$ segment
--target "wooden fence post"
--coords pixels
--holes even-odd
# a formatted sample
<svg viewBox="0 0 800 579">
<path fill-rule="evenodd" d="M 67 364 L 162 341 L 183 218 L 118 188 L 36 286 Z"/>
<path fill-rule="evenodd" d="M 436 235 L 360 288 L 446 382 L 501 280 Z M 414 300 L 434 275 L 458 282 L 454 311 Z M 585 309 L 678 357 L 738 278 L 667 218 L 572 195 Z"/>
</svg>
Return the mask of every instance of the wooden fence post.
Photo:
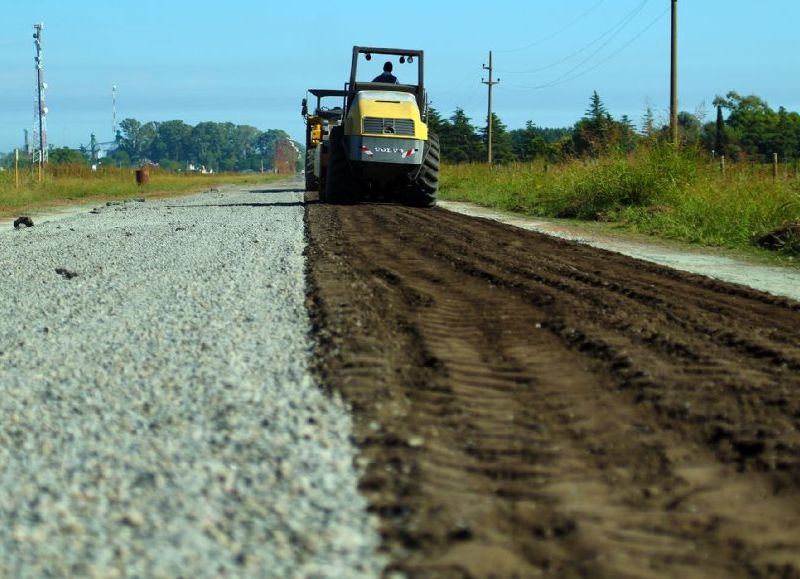
<svg viewBox="0 0 800 579">
<path fill-rule="evenodd" d="M 778 179 L 778 153 L 773 153 L 773 179 L 776 180 Z"/>
<path fill-rule="evenodd" d="M 720 167 L 722 176 L 724 177 L 726 172 L 726 160 L 725 155 L 721 155 L 720 158 Z"/>
</svg>

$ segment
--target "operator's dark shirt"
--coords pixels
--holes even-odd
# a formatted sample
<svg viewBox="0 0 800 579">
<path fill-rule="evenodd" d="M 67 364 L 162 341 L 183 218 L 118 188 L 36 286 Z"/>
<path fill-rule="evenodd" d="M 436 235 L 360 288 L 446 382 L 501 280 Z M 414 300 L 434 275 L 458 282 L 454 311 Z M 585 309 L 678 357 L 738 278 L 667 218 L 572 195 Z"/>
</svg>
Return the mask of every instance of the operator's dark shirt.
<svg viewBox="0 0 800 579">
<path fill-rule="evenodd" d="M 399 80 L 395 76 L 387 72 L 383 72 L 382 74 L 376 77 L 373 81 L 374 82 L 390 83 L 397 84 Z"/>
</svg>

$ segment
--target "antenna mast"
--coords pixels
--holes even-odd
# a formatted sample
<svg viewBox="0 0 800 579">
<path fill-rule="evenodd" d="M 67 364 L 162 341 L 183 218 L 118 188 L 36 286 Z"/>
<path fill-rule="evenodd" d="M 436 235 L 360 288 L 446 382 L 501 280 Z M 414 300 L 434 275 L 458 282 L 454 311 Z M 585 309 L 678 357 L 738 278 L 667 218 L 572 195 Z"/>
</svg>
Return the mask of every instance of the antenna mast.
<svg viewBox="0 0 800 579">
<path fill-rule="evenodd" d="M 35 59 L 37 72 L 37 99 L 35 111 L 33 161 L 38 164 L 40 168 L 48 162 L 47 124 L 46 119 L 48 112 L 45 100 L 45 92 L 47 85 L 44 80 L 44 71 L 42 41 L 43 23 L 38 23 L 34 25 L 35 32 L 33 36 L 36 50 L 36 55 Z"/>
</svg>

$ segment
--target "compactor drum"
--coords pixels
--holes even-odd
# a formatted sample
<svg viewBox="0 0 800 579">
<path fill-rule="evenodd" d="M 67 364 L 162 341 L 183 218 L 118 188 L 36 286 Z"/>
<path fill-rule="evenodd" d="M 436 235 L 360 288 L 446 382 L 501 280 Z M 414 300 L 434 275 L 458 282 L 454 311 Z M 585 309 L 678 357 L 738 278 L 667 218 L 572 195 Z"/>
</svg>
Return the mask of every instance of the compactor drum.
<svg viewBox="0 0 800 579">
<path fill-rule="evenodd" d="M 350 80 L 347 86 L 343 119 L 341 125 L 331 127 L 328 147 L 330 156 L 328 163 L 325 186 L 321 190 L 322 201 L 333 203 L 351 203 L 367 197 L 390 197 L 412 206 L 431 207 L 435 205 L 439 181 L 439 164 L 440 150 L 437 136 L 427 130 L 427 100 L 423 82 L 424 56 L 422 50 L 389 49 L 355 46 L 353 52 Z M 397 72 L 401 78 L 399 83 L 361 80 L 357 77 L 360 60 L 370 61 L 376 56 L 386 58 L 396 57 L 400 64 L 416 64 L 416 84 L 403 84 L 405 70 Z"/>
<path fill-rule="evenodd" d="M 306 190 L 322 190 L 327 172 L 329 135 L 331 128 L 340 124 L 343 116 L 343 108 L 339 106 L 327 106 L 331 98 L 337 99 L 337 105 L 341 104 L 342 100 L 346 95 L 346 91 L 326 89 L 311 89 L 307 91 L 316 98 L 316 104 L 313 113 L 309 112 L 307 97 L 302 102 L 302 115 L 306 124 L 306 147 L 305 180 Z"/>
</svg>

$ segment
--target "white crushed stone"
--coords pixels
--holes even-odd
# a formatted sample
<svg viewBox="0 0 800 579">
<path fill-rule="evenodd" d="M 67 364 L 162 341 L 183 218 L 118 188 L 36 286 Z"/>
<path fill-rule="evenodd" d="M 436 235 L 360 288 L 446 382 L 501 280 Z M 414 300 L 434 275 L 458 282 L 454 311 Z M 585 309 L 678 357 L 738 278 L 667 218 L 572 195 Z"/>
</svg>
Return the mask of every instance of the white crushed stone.
<svg viewBox="0 0 800 579">
<path fill-rule="evenodd" d="M 385 562 L 374 553 L 380 540 L 357 487 L 350 419 L 342 402 L 325 397 L 308 372 L 311 344 L 305 300 L 303 205 L 300 191 L 271 191 L 228 188 L 179 200 L 128 202 L 24 229 L 0 234 L 0 464 L 0 577 L 379 577 Z"/>
</svg>

